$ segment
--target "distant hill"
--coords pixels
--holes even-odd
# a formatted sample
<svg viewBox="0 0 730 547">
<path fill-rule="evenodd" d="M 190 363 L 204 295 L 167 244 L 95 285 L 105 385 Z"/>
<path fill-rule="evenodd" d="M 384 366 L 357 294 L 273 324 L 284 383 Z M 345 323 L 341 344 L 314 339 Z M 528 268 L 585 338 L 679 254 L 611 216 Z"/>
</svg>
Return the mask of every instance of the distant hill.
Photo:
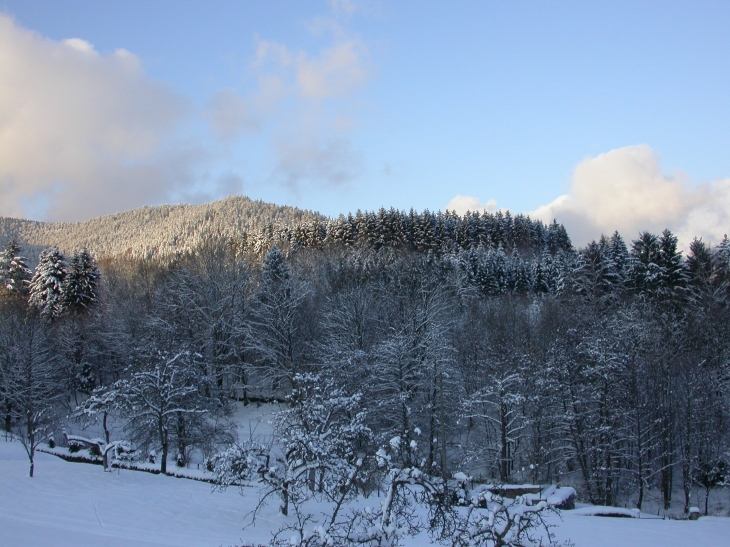
<svg viewBox="0 0 730 547">
<path fill-rule="evenodd" d="M 310 211 L 252 200 L 243 196 L 234 196 L 214 202 L 200 205 L 174 205 L 148 206 L 124 212 L 75 223 L 52 223 L 0 217 L 0 248 L 4 248 L 8 239 L 15 238 L 24 248 L 26 256 L 33 262 L 42 248 L 57 245 L 65 254 L 83 246 L 98 258 L 126 254 L 139 258 L 164 257 L 194 249 L 208 236 L 239 236 L 243 233 L 251 232 L 256 233 L 267 227 L 285 227 L 327 220 L 324 216 Z"/>
</svg>

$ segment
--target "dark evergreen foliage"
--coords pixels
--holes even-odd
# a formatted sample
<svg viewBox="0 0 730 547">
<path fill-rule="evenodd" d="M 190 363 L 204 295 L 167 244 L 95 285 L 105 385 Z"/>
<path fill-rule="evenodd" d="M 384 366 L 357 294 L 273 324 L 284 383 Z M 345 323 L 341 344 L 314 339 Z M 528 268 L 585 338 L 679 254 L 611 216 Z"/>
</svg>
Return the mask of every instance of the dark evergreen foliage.
<svg viewBox="0 0 730 547">
<path fill-rule="evenodd" d="M 98 290 L 100 274 L 98 267 L 93 257 L 85 249 L 75 252 L 70 261 L 66 278 L 63 297 L 65 309 L 72 313 L 82 313 L 98 302 Z"/>
<path fill-rule="evenodd" d="M 50 320 L 59 317 L 65 310 L 64 292 L 67 273 L 67 267 L 64 255 L 59 251 L 57 247 L 53 247 L 42 252 L 39 258 L 39 262 L 29 286 L 29 303 L 32 308 L 36 309 L 41 316 Z"/>
<path fill-rule="evenodd" d="M 11 239 L 0 257 L 0 282 L 11 294 L 20 295 L 27 295 L 28 289 L 28 285 L 32 277 L 32 273 L 27 264 L 27 259 L 22 256 L 21 248 L 14 239 Z"/>
</svg>

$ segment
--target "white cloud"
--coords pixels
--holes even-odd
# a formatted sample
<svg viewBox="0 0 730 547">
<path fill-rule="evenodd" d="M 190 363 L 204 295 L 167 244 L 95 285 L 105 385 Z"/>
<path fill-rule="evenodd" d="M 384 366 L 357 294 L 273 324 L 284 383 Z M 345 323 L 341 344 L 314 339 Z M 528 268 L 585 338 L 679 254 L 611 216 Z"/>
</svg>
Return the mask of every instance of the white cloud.
<svg viewBox="0 0 730 547">
<path fill-rule="evenodd" d="M 481 212 L 485 211 L 490 212 L 495 212 L 497 209 L 497 202 L 493 199 L 489 199 L 486 203 L 482 203 L 478 198 L 470 196 L 457 195 L 446 205 L 445 209 L 451 211 L 455 211 L 457 214 L 462 215 L 469 211 L 474 212 L 476 211 Z"/>
<path fill-rule="evenodd" d="M 364 60 L 366 51 L 362 43 L 357 40 L 347 40 L 324 50 L 316 57 L 312 58 L 303 52 L 298 55 L 296 66 L 296 83 L 302 95 L 310 99 L 322 99 L 342 96 L 363 86 L 369 80 L 370 70 Z"/>
<path fill-rule="evenodd" d="M 162 200 L 171 192 L 190 183 L 192 166 L 200 159 L 201 151 L 171 143 L 180 123 L 190 116 L 186 101 L 168 88 L 146 76 L 137 57 L 125 50 L 102 55 L 89 43 L 78 38 L 56 42 L 20 27 L 9 16 L 0 14 L 0 206 L 0 214 L 15 216 L 40 215 L 52 220 L 77 220 Z"/>
<path fill-rule="evenodd" d="M 260 130 L 272 149 L 274 164 L 268 182 L 280 184 L 298 193 L 302 184 L 321 186 L 343 185 L 357 177 L 362 171 L 361 155 L 352 149 L 349 136 L 356 128 L 358 107 L 353 101 L 355 94 L 369 82 L 374 72 L 366 46 L 359 38 L 352 36 L 340 22 L 338 14 L 348 18 L 354 9 L 351 2 L 333 2 L 334 17 L 318 16 L 304 26 L 311 34 L 321 38 L 325 45 L 313 52 L 289 47 L 280 43 L 259 38 L 251 66 L 256 86 L 246 94 L 230 89 L 220 91 L 209 104 L 208 117 L 214 133 L 219 139 L 230 139 Z"/>
<path fill-rule="evenodd" d="M 680 174 L 668 175 L 662 172 L 659 157 L 646 144 L 620 148 L 580 162 L 575 168 L 570 193 L 558 197 L 554 201 L 531 212 L 530 216 L 549 222 L 554 218 L 565 225 L 574 244 L 582 246 L 603 234 L 610 234 L 617 230 L 628 240 L 635 239 L 642 230 L 658 233 L 667 227 L 677 235 L 682 246 L 686 249 L 693 237 L 700 237 L 714 245 L 720 241 L 730 225 L 730 178 L 693 186 L 687 176 Z"/>
<path fill-rule="evenodd" d="M 352 150 L 348 140 L 344 139 L 333 139 L 323 142 L 315 135 L 304 135 L 293 141 L 277 143 L 277 154 L 279 158 L 279 162 L 272 176 L 273 181 L 288 187 L 296 192 L 303 181 L 327 186 L 341 186 L 355 179 L 361 170 L 361 157 Z"/>
</svg>

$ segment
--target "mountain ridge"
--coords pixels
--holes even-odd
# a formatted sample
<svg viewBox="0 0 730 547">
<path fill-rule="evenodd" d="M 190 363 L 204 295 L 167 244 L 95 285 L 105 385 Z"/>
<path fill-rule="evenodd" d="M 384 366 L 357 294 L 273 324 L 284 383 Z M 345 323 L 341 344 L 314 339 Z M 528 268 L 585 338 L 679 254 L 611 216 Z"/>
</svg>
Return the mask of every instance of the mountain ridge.
<svg viewBox="0 0 730 547">
<path fill-rule="evenodd" d="M 77 222 L 47 222 L 5 217 L 0 217 L 0 245 L 4 246 L 13 237 L 24 249 L 29 258 L 45 247 L 56 245 L 65 254 L 84 247 L 97 257 L 117 256 L 127 254 L 140 258 L 162 257 L 186 252 L 193 249 L 208 237 L 214 235 L 227 237 L 258 231 L 267 226 L 290 226 L 328 218 L 316 212 L 289 206 L 281 206 L 242 196 L 230 196 L 223 199 L 198 205 L 182 204 L 147 206 Z"/>
</svg>

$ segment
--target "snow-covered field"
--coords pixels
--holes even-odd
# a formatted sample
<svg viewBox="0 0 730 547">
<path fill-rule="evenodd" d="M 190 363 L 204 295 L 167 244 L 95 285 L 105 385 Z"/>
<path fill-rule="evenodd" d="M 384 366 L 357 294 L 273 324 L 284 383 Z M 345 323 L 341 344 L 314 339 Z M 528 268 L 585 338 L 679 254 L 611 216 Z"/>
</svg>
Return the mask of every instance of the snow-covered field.
<svg viewBox="0 0 730 547">
<path fill-rule="evenodd" d="M 245 516 L 259 499 L 255 488 L 247 489 L 243 497 L 236 488 L 225 492 L 211 492 L 210 484 L 135 471 L 123 470 L 105 474 L 100 466 L 67 462 L 47 454 L 37 454 L 36 477 L 29 479 L 27 458 L 20 444 L 0 439 L 0 547 L 78 547 L 82 545 L 112 547 L 160 546 L 191 547 L 225 547 L 250 543 L 265 543 L 284 520 L 276 512 L 276 504 L 265 510 L 256 527 L 243 529 Z M 591 517 L 565 511 L 562 515 L 563 520 L 554 531 L 559 540 L 570 539 L 576 546 L 669 547 L 718 547 L 730 544 L 730 518 L 708 517 L 695 522 L 657 519 L 645 514 L 643 519 Z M 406 541 L 408 547 L 429 544 L 426 535 Z"/>
</svg>

